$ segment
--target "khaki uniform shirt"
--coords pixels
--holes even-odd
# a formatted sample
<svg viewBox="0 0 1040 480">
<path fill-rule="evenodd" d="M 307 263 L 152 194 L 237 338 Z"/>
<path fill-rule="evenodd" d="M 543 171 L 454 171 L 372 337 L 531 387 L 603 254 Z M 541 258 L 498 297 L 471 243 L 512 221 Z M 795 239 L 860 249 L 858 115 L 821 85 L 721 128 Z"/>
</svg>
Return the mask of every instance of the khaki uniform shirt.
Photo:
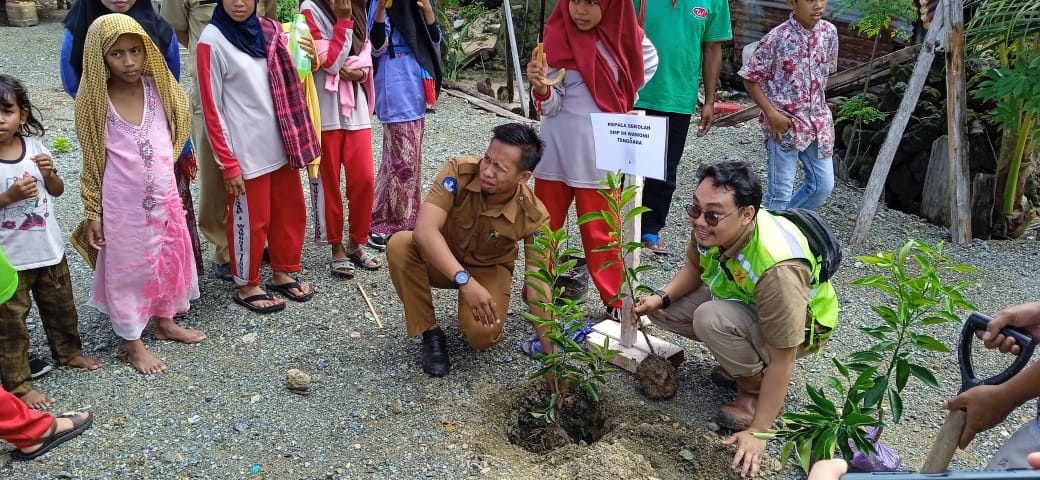
<svg viewBox="0 0 1040 480">
<path fill-rule="evenodd" d="M 538 254 L 531 249 L 535 237 L 549 221 L 549 214 L 540 200 L 536 198 L 529 186 L 524 184 L 518 186 L 512 198 L 499 208 L 486 209 L 481 191 L 479 172 L 479 159 L 475 157 L 455 157 L 446 163 L 437 176 L 427 195 L 425 202 L 438 206 L 448 213 L 443 229 L 443 235 L 453 254 L 463 265 L 480 266 L 503 265 L 512 270 L 518 255 L 518 242 L 523 240 L 526 246 L 525 255 L 529 260 Z"/>
<path fill-rule="evenodd" d="M 811 271 L 807 262 L 800 259 L 792 259 L 779 262 L 765 271 L 756 285 L 754 291 L 754 301 L 764 339 L 768 345 L 777 348 L 787 348 L 801 346 L 807 342 L 805 330 L 813 320 L 809 314 L 808 305 Z M 723 262 L 737 256 L 743 248 L 747 246 L 755 230 L 756 222 L 751 222 L 732 247 L 724 251 L 719 260 Z M 691 233 L 691 239 L 686 251 L 688 260 L 692 266 L 699 266 L 699 252 L 695 237 Z M 818 350 L 824 342 L 817 342 L 812 346 L 811 351 Z M 817 329 L 825 328 L 817 325 Z"/>
</svg>

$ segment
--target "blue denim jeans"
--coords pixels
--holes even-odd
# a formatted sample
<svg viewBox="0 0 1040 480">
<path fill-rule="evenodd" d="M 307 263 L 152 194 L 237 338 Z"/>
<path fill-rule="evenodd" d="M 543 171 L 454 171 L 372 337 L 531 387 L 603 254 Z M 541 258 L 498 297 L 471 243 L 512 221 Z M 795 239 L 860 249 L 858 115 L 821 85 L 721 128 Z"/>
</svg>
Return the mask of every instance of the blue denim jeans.
<svg viewBox="0 0 1040 480">
<path fill-rule="evenodd" d="M 818 142 L 813 142 L 803 151 L 798 151 L 791 143 L 790 134 L 784 134 L 783 141 L 778 143 L 771 137 L 767 139 L 767 188 L 764 199 L 764 206 L 768 209 L 776 211 L 788 208 L 798 208 L 815 209 L 822 205 L 833 189 L 834 181 L 832 157 L 818 158 Z M 792 194 L 798 163 L 802 165 L 804 176 L 804 184 Z"/>
</svg>

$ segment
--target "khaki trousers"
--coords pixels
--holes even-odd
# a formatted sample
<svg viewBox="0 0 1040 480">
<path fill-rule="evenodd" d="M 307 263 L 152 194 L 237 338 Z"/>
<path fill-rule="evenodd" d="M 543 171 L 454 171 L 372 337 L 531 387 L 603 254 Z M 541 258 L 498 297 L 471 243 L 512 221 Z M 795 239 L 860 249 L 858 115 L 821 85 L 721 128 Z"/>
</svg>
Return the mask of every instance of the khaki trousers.
<svg viewBox="0 0 1040 480">
<path fill-rule="evenodd" d="M 207 133 L 198 93 L 197 81 L 191 97 L 193 113 L 191 132 L 198 168 L 198 177 L 199 183 L 198 228 L 206 238 L 214 247 L 213 261 L 219 264 L 227 264 L 230 260 L 227 239 L 226 219 L 227 215 L 227 193 L 225 189 L 222 173 L 215 159 Z"/>
<path fill-rule="evenodd" d="M 454 281 L 431 268 L 421 256 L 414 242 L 412 231 L 399 231 L 392 236 L 387 247 L 387 261 L 391 279 L 404 307 L 408 336 L 418 336 L 436 324 L 431 288 L 455 289 Z M 510 299 L 512 276 L 512 265 L 501 265 L 488 267 L 464 266 L 471 278 L 487 289 L 494 299 L 501 322 L 488 327 L 475 319 L 471 310 L 467 309 L 460 294 L 458 302 L 458 318 L 459 326 L 468 344 L 474 349 L 486 350 L 502 339 L 502 333 Z"/>
</svg>

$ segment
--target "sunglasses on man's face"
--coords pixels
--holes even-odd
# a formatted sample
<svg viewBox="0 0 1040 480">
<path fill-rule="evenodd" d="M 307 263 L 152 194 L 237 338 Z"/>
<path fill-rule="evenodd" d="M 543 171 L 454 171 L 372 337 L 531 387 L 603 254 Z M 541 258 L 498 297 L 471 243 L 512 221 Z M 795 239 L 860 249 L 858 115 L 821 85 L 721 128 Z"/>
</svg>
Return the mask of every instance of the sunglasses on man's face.
<svg viewBox="0 0 1040 480">
<path fill-rule="evenodd" d="M 688 204 L 686 207 L 686 211 L 691 219 L 691 220 L 695 220 L 703 214 L 706 222 L 709 226 L 717 226 L 720 220 L 742 209 L 744 207 L 739 207 L 728 213 L 720 215 L 719 213 L 712 211 L 704 212 L 697 204 Z"/>
</svg>

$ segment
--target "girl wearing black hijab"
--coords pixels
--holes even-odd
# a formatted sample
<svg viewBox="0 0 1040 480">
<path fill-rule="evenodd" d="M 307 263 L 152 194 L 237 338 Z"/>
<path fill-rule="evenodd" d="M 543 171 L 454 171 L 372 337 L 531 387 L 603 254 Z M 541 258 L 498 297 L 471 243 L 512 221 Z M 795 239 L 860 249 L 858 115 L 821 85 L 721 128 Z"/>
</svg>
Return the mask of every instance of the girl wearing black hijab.
<svg viewBox="0 0 1040 480">
<path fill-rule="evenodd" d="M 87 29 L 100 16 L 111 13 L 123 13 L 135 19 L 145 30 L 162 53 L 168 69 L 179 81 L 180 65 L 179 48 L 174 30 L 169 24 L 157 14 L 149 0 L 80 0 L 75 3 L 63 21 L 65 27 L 60 56 L 60 73 L 64 89 L 70 96 L 75 97 L 78 90 L 82 73 L 82 60 Z"/>
</svg>

